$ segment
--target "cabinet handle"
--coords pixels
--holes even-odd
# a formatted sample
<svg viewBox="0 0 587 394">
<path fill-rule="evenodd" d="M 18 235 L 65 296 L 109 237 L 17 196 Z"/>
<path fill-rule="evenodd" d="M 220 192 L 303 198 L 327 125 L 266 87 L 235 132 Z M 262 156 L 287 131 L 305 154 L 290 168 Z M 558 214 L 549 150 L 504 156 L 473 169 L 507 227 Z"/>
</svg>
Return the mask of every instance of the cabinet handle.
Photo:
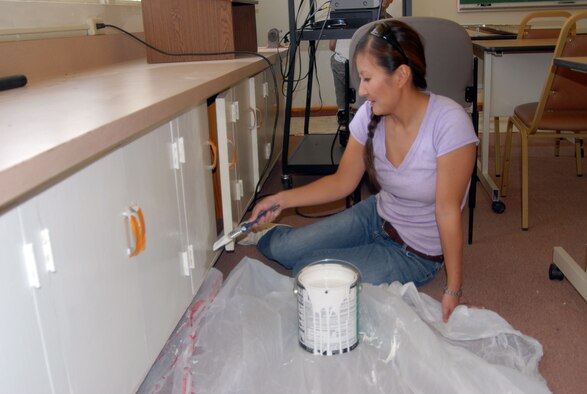
<svg viewBox="0 0 587 394">
<path fill-rule="evenodd" d="M 256 122 L 257 128 L 258 128 L 262 127 L 263 123 L 263 115 L 262 110 L 256 107 L 255 110 L 256 114 L 258 111 L 258 115 L 256 115 Z"/>
<path fill-rule="evenodd" d="M 236 161 L 236 147 L 233 141 L 229 138 L 227 138 L 227 142 L 232 145 L 232 153 L 231 160 L 229 164 L 229 169 L 233 169 L 235 165 Z"/>
<path fill-rule="evenodd" d="M 129 247 L 127 250 L 129 257 L 137 256 L 140 252 L 144 250 L 146 246 L 146 227 L 143 213 L 141 208 L 133 205 L 129 207 L 129 213 L 125 213 L 124 216 L 128 218 L 130 231 L 129 238 Z"/>
<path fill-rule="evenodd" d="M 212 171 L 216 170 L 217 166 L 217 154 L 218 154 L 216 145 L 213 141 L 209 140 L 205 144 L 209 145 L 212 151 L 212 164 L 205 167 L 208 169 L 212 170 Z"/>
<path fill-rule="evenodd" d="M 141 208 L 138 208 L 137 212 L 136 213 L 139 219 L 140 233 L 140 251 L 138 252 L 145 250 L 146 246 L 146 228 L 144 216 Z"/>
<path fill-rule="evenodd" d="M 249 111 L 251 115 L 251 123 L 253 123 L 249 126 L 249 130 L 254 130 L 258 127 L 257 122 L 257 115 L 256 108 L 250 107 L 249 106 Z"/>
</svg>

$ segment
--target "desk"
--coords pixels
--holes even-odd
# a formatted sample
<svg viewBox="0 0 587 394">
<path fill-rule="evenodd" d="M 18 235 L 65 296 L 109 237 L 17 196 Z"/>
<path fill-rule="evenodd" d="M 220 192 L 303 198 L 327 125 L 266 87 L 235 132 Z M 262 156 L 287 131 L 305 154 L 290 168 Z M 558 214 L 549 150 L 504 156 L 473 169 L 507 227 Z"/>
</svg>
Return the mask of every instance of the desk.
<svg viewBox="0 0 587 394">
<path fill-rule="evenodd" d="M 517 105 L 528 102 L 538 101 L 556 43 L 556 39 L 525 39 L 501 40 L 479 40 L 473 41 L 473 47 L 474 55 L 482 61 L 483 79 L 483 113 L 481 151 L 481 155 L 478 161 L 478 177 L 484 187 L 490 194 L 493 202 L 502 204 L 500 198 L 499 189 L 491 178 L 488 172 L 490 120 L 496 116 L 510 116 Z"/>
<path fill-rule="evenodd" d="M 567 67 L 573 70 L 578 71 L 587 72 L 587 55 L 582 57 L 562 57 L 554 59 L 554 64 L 560 66 Z"/>
<path fill-rule="evenodd" d="M 519 29 L 519 25 L 494 25 L 476 24 L 474 25 L 463 25 L 472 40 L 485 40 L 508 39 L 517 39 L 517 33 Z"/>
</svg>

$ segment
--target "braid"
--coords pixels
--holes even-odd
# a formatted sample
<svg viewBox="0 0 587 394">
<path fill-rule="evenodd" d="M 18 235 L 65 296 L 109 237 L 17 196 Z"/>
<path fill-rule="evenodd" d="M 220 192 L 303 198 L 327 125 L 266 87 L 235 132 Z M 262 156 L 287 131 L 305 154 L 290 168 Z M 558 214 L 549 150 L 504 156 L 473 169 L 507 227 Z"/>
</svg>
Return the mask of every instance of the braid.
<svg viewBox="0 0 587 394">
<path fill-rule="evenodd" d="M 380 190 L 380 186 L 377 180 L 374 162 L 374 158 L 373 139 L 376 128 L 382 116 L 371 114 L 371 119 L 368 125 L 368 138 L 365 144 L 365 148 L 364 161 L 368 178 L 368 188 L 371 193 L 375 194 Z"/>
</svg>

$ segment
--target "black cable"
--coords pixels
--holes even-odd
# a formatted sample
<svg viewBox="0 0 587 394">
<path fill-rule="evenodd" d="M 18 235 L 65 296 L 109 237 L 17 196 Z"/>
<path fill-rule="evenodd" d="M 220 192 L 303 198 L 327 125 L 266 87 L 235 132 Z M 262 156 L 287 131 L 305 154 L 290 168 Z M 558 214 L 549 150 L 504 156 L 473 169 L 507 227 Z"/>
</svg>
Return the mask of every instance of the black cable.
<svg viewBox="0 0 587 394">
<path fill-rule="evenodd" d="M 276 111 L 272 133 L 271 146 L 270 154 L 264 168 L 260 174 L 254 193 L 252 207 L 256 203 L 261 181 L 264 179 L 274 155 L 274 150 L 276 133 L 280 109 L 279 101 L 279 93 L 275 71 L 271 62 L 267 57 L 257 52 L 249 51 L 234 51 L 212 52 L 184 52 L 180 53 L 170 52 L 160 49 L 148 43 L 137 36 L 115 25 L 100 23 L 96 23 L 96 29 L 102 29 L 108 27 L 115 29 L 129 36 L 149 48 L 159 53 L 170 56 L 214 56 L 234 54 L 243 54 L 261 57 L 269 66 L 269 70 L 271 71 L 275 93 Z"/>
</svg>

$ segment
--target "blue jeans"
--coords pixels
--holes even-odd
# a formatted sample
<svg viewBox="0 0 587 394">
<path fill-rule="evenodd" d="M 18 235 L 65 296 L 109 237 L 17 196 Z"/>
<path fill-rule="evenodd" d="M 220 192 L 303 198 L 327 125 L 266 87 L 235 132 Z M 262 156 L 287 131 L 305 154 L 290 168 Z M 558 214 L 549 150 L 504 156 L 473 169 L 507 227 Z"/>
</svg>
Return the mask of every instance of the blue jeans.
<svg viewBox="0 0 587 394">
<path fill-rule="evenodd" d="M 402 283 L 413 282 L 418 287 L 432 280 L 444 264 L 427 260 L 406 250 L 405 246 L 391 240 L 383 228 L 383 221 L 379 216 L 376 209 L 376 199 L 373 195 L 367 199 L 340 213 L 300 228 L 292 228 L 284 226 L 277 226 L 262 237 L 257 244 L 258 250 L 269 258 L 292 270 L 295 278 L 300 270 L 307 265 L 325 258 L 338 259 L 352 263 L 360 272 L 362 282 L 377 284 L 398 281 Z"/>
</svg>

